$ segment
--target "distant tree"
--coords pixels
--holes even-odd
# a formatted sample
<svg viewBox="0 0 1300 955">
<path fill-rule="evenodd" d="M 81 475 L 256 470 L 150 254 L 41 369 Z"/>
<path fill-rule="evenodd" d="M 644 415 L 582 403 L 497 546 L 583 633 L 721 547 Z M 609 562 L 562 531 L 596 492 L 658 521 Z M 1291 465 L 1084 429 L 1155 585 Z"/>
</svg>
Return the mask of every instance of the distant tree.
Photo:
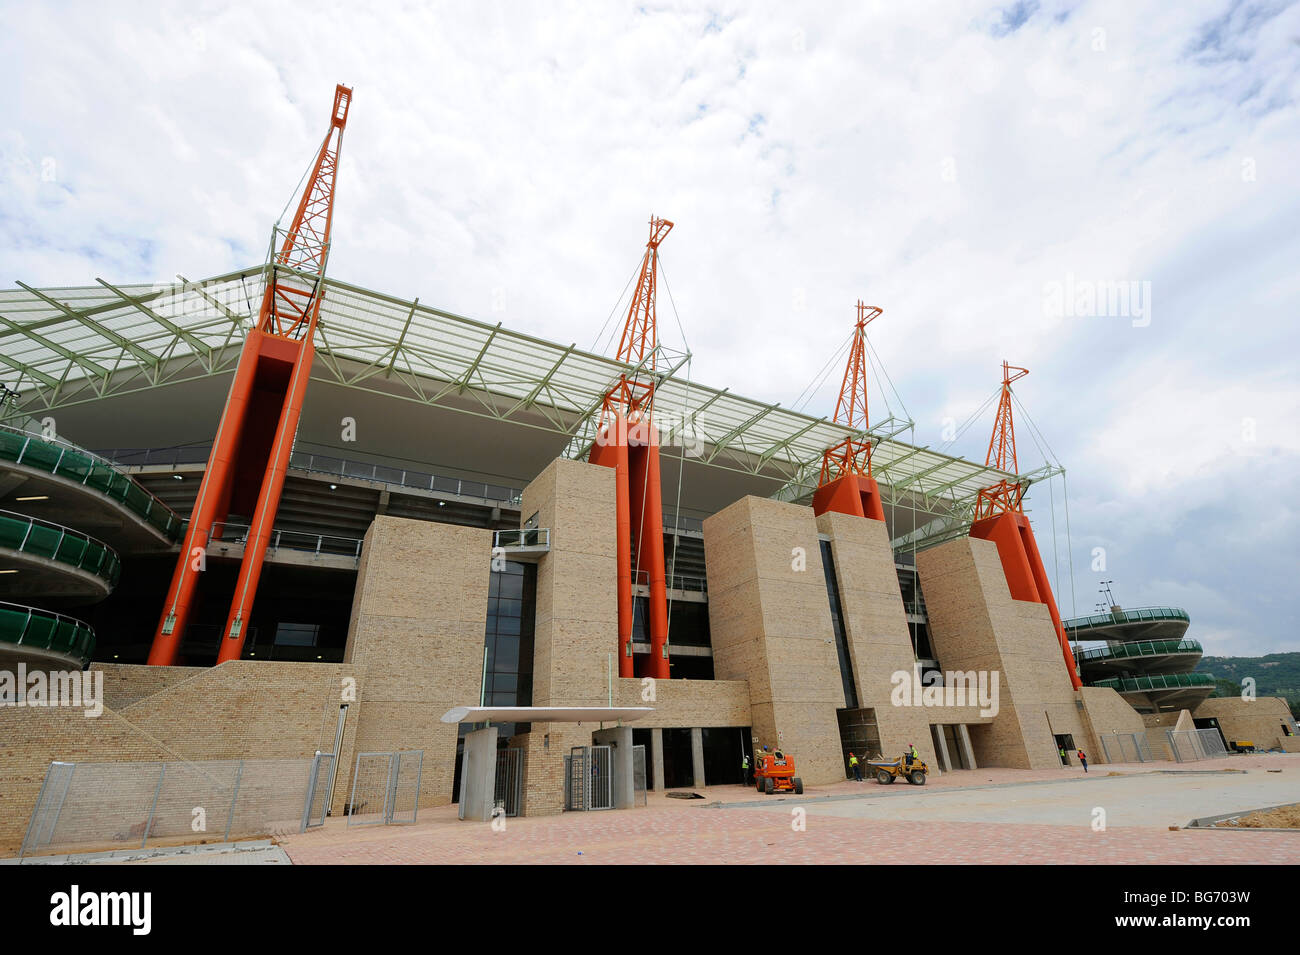
<svg viewBox="0 0 1300 955">
<path fill-rule="evenodd" d="M 1216 678 L 1215 683 L 1215 688 L 1211 696 L 1220 698 L 1239 697 L 1241 693 L 1241 688 L 1239 684 L 1233 680 L 1221 678 Z"/>
</svg>

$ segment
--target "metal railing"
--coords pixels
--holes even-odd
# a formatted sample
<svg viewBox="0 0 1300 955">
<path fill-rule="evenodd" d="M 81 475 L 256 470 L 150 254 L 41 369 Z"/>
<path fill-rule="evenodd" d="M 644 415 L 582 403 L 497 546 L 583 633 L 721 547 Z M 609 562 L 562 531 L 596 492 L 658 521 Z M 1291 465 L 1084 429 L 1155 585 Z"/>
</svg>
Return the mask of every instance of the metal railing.
<svg viewBox="0 0 1300 955">
<path fill-rule="evenodd" d="M 0 602 L 0 642 L 62 653 L 79 658 L 83 665 L 89 661 L 95 645 L 95 631 L 86 623 L 57 613 L 6 602 Z"/>
<path fill-rule="evenodd" d="M 271 532 L 268 548 L 272 550 L 285 549 L 322 555 L 347 556 L 359 561 L 364 539 L 315 534 L 275 529 Z M 250 527 L 246 524 L 219 523 L 214 523 L 212 533 L 208 541 L 209 546 L 226 543 L 246 545 Z"/>
<path fill-rule="evenodd" d="M 1203 653 L 1203 647 L 1197 640 L 1170 640 L 1166 641 L 1141 641 L 1114 646 L 1099 647 L 1076 652 L 1076 661 L 1090 661 L 1110 659 L 1121 659 L 1150 656 L 1158 656 L 1182 653 Z"/>
<path fill-rule="evenodd" d="M 1144 676 L 1133 678 L 1114 678 L 1092 681 L 1090 686 L 1111 688 L 1121 692 L 1129 692 L 1166 689 L 1212 687 L 1215 683 L 1215 678 L 1209 673 L 1189 673 L 1187 674 L 1177 674 Z"/>
<path fill-rule="evenodd" d="M 120 560 L 116 552 L 98 539 L 59 524 L 0 509 L 0 547 L 6 547 L 21 553 L 35 555 L 91 573 L 104 579 L 112 590 L 116 585 L 120 574 Z"/>
<path fill-rule="evenodd" d="M 352 460 L 335 455 L 295 449 L 291 454 L 288 467 L 297 470 L 374 482 L 477 499 L 499 504 L 519 505 L 523 489 L 436 475 L 432 473 Z M 103 450 L 102 455 L 122 466 L 176 466 L 184 464 L 206 464 L 210 454 L 211 443 L 156 449 L 129 448 Z"/>
<path fill-rule="evenodd" d="M 666 589 L 690 592 L 707 593 L 707 577 L 688 575 L 667 575 L 666 580 Z M 649 586 L 650 581 L 648 569 L 633 572 L 633 586 Z"/>
<path fill-rule="evenodd" d="M 549 528 L 523 528 L 521 529 L 507 529 L 494 531 L 493 547 L 511 548 L 516 547 L 550 547 Z"/>
<path fill-rule="evenodd" d="M 124 506 L 173 541 L 179 540 L 183 532 L 183 522 L 176 513 L 111 462 L 91 452 L 61 440 L 17 429 L 7 425 L 0 425 L 0 458 L 71 480 L 95 489 Z"/>
<path fill-rule="evenodd" d="M 1167 621 L 1174 620 L 1189 621 L 1189 615 L 1183 609 L 1167 607 L 1147 607 L 1128 609 L 1066 620 L 1063 626 L 1068 631 L 1118 624 L 1148 621 Z"/>
</svg>

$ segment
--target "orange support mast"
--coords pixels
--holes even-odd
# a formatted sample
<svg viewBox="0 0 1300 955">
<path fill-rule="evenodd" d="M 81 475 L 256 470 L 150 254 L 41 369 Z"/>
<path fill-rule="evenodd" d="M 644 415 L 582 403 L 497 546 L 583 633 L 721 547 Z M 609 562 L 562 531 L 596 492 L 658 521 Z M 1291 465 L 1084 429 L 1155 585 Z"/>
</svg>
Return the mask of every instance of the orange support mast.
<svg viewBox="0 0 1300 955">
<path fill-rule="evenodd" d="M 247 335 L 198 494 L 147 663 L 154 665 L 173 665 L 193 606 L 207 543 L 221 535 L 219 528 L 231 511 L 252 515 L 234 595 L 220 643 L 217 663 L 240 659 L 266 550 L 269 544 L 314 356 L 314 333 L 324 292 L 323 284 L 330 243 L 336 174 L 352 91 L 340 85 L 336 89 L 330 123 L 289 229 L 276 228 L 271 248 L 283 233 L 283 241 L 268 263 L 257 324 Z"/>
<path fill-rule="evenodd" d="M 588 462 L 616 470 L 617 529 L 618 651 L 620 677 L 635 677 L 633 650 L 634 610 L 633 575 L 649 584 L 649 604 L 646 622 L 651 650 L 642 675 L 666 680 L 670 674 L 667 640 L 668 630 L 662 496 L 658 434 L 652 418 L 657 350 L 656 300 L 657 296 L 658 247 L 673 227 L 673 222 L 652 216 L 648 241 L 616 357 L 627 365 L 648 366 L 647 380 L 623 374 L 605 396 L 597 438 L 590 451 Z"/>
<path fill-rule="evenodd" d="M 814 512 L 819 515 L 828 511 L 850 514 L 881 521 L 885 519 L 880 493 L 871 471 L 871 442 L 869 438 L 848 437 L 824 452 L 818 488 L 813 497 Z M 865 326 L 883 313 L 881 308 L 865 305 L 860 299 L 857 304 L 857 321 L 839 398 L 835 410 L 834 421 L 849 428 L 865 431 L 869 426 L 866 382 Z"/>
<path fill-rule="evenodd" d="M 1073 687 L 1077 690 L 1081 685 L 1074 659 L 1033 533 L 1029 520 L 1023 512 L 1024 485 L 1004 479 L 979 491 L 970 536 L 992 541 L 996 544 L 1011 595 L 1015 599 L 1046 604 L 1053 623 Z M 1011 366 L 1004 360 L 1002 389 L 993 431 L 986 457 L 986 465 L 1015 474 L 1018 470 L 1011 399 L 1011 384 L 1028 374 L 1027 369 Z"/>
</svg>

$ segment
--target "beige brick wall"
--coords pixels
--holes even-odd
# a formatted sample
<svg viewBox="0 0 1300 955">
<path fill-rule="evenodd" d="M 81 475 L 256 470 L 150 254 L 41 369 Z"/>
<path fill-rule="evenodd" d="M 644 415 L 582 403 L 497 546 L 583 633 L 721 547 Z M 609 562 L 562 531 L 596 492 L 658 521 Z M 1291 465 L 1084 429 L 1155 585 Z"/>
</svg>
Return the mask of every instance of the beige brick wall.
<svg viewBox="0 0 1300 955">
<path fill-rule="evenodd" d="M 106 707 L 100 716 L 88 719 L 80 709 L 60 708 L 36 709 L 0 707 L 0 838 L 0 853 L 18 849 L 50 761 L 82 762 L 211 760 L 249 758 L 302 758 L 333 750 L 344 677 L 354 673 L 344 665 L 247 661 L 232 661 L 213 668 L 184 668 L 159 679 L 157 667 L 99 664 L 94 669 L 104 673 L 106 699 L 111 685 L 115 699 L 135 700 L 119 710 Z M 349 745 L 357 723 L 351 720 L 344 747 Z M 337 797 L 345 777 L 341 769 Z"/>
<path fill-rule="evenodd" d="M 1098 764 L 1106 762 L 1106 755 L 1099 738 L 1099 734 L 1126 733 L 1143 733 L 1147 727 L 1141 715 L 1129 705 L 1117 691 L 1108 687 L 1084 687 L 1079 690 L 1079 698 L 1083 701 L 1086 737 L 1076 738 L 1076 744 L 1083 748 L 1090 761 Z"/>
<path fill-rule="evenodd" d="M 1229 743 L 1240 740 L 1250 740 L 1260 749 L 1283 749 L 1294 751 L 1296 737 L 1285 738 L 1282 723 L 1291 723 L 1290 711 L 1285 699 L 1275 697 L 1259 697 L 1252 701 L 1231 696 L 1231 698 L 1207 698 L 1198 705 L 1193 713 L 1194 719 L 1217 718 L 1225 740 Z"/>
<path fill-rule="evenodd" d="M 804 782 L 815 784 L 843 779 L 836 712 L 844 703 L 815 519 L 810 508 L 749 496 L 705 520 L 704 533 L 709 594 L 709 615 L 716 677 L 721 680 L 748 682 L 753 730 L 762 744 L 782 746 L 794 755 Z M 795 569 L 795 547 L 802 550 L 803 569 Z"/>
<path fill-rule="evenodd" d="M 978 765 L 1044 769 L 1061 765 L 1053 734 L 1071 734 L 1076 743 L 1088 737 L 1047 608 L 1042 604 L 1012 599 L 994 542 L 962 537 L 917 554 L 917 568 L 926 602 L 932 645 L 944 670 L 997 670 L 1000 675 L 999 714 L 988 723 L 969 729 Z"/>
<path fill-rule="evenodd" d="M 452 800 L 457 734 L 457 725 L 440 723 L 440 716 L 454 705 L 476 705 L 480 696 L 491 552 L 490 530 L 379 516 L 366 533 L 344 659 L 360 676 L 365 688 L 354 751 L 424 750 L 420 806 L 444 805 Z M 341 808 L 341 786 L 335 793 L 335 806 Z"/>
<path fill-rule="evenodd" d="M 534 648 L 533 705 L 604 705 L 608 698 L 609 655 L 618 651 L 615 472 L 609 468 L 561 458 L 552 462 L 522 493 L 521 515 L 525 519 L 537 512 L 539 527 L 550 528 L 551 550 L 538 564 Z"/>
</svg>

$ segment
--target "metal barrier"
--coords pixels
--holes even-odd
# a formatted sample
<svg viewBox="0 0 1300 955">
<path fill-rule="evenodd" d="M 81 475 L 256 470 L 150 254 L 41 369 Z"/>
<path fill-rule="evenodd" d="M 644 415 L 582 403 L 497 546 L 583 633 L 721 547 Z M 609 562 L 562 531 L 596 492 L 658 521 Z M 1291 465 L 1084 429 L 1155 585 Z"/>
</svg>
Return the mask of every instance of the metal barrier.
<svg viewBox="0 0 1300 955">
<path fill-rule="evenodd" d="M 25 431 L 6 425 L 0 425 L 0 460 L 6 460 L 71 480 L 96 490 L 120 503 L 173 541 L 179 540 L 184 530 L 182 519 L 170 508 L 110 462 L 93 453 L 56 438 Z"/>
<path fill-rule="evenodd" d="M 613 809 L 612 747 L 608 745 L 594 746 L 575 746 L 565 758 L 565 809 L 569 811 L 587 811 Z"/>
<path fill-rule="evenodd" d="M 494 806 L 506 816 L 515 818 L 521 814 L 523 803 L 523 761 L 524 751 L 520 748 L 498 750 L 495 780 Z"/>
<path fill-rule="evenodd" d="M 646 806 L 648 801 L 647 790 L 647 777 L 646 748 L 643 744 L 633 746 L 634 806 Z"/>
<path fill-rule="evenodd" d="M 283 549 L 307 552 L 312 552 L 317 556 L 324 554 L 350 557 L 359 562 L 364 539 L 324 535 L 274 529 L 269 536 L 268 548 L 273 551 Z M 208 545 L 218 545 L 224 542 L 241 545 L 246 544 L 250 527 L 246 524 L 235 524 L 223 522 L 215 522 L 208 539 Z"/>
<path fill-rule="evenodd" d="M 64 653 L 80 658 L 83 666 L 89 663 L 96 641 L 94 629 L 84 622 L 46 610 L 0 601 L 0 642 Z"/>
<path fill-rule="evenodd" d="M 304 759 L 259 759 L 158 762 L 52 762 L 47 771 L 19 854 L 85 852 L 126 847 L 143 848 L 150 844 L 181 844 L 300 831 L 309 817 L 314 817 L 312 782 L 323 767 L 323 757 Z"/>
<path fill-rule="evenodd" d="M 347 822 L 349 826 L 413 823 L 417 821 L 423 750 L 417 751 L 358 753 L 347 810 Z"/>
<path fill-rule="evenodd" d="M 0 510 L 0 547 L 7 547 L 20 553 L 33 554 L 103 578 L 111 589 L 116 587 L 120 573 L 120 558 L 112 548 L 95 538 L 65 526 L 5 510 Z"/>
<path fill-rule="evenodd" d="M 1140 733 L 1122 733 L 1100 734 L 1099 737 L 1107 763 L 1147 762 L 1153 759 L 1146 732 Z"/>
<path fill-rule="evenodd" d="M 1213 729 L 1198 729 L 1190 731 L 1167 730 L 1170 751 L 1178 763 L 1218 758 L 1229 754 L 1219 730 Z"/>
<path fill-rule="evenodd" d="M 323 825 L 329 809 L 330 786 L 333 776 L 333 770 L 335 763 L 335 754 L 316 753 L 309 778 L 307 797 L 305 801 L 301 831 Z"/>
</svg>

